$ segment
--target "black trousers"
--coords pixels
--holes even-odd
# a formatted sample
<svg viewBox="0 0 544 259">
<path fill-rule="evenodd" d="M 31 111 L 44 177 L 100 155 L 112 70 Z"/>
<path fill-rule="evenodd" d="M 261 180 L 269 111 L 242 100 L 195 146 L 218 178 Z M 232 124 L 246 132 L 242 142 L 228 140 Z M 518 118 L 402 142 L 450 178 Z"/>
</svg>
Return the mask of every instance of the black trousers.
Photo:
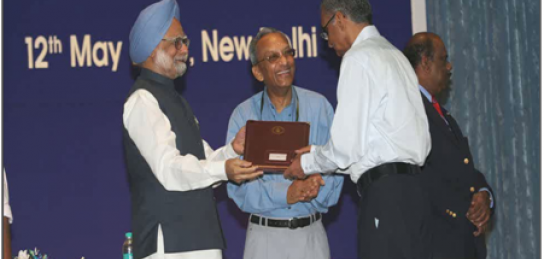
<svg viewBox="0 0 544 259">
<path fill-rule="evenodd" d="M 375 181 L 365 188 L 359 188 L 360 197 L 358 212 L 358 236 L 359 240 L 358 255 L 360 259 L 432 259 L 431 213 L 430 204 L 427 194 L 420 184 L 421 174 L 414 175 L 398 174 L 393 174 Z"/>
</svg>

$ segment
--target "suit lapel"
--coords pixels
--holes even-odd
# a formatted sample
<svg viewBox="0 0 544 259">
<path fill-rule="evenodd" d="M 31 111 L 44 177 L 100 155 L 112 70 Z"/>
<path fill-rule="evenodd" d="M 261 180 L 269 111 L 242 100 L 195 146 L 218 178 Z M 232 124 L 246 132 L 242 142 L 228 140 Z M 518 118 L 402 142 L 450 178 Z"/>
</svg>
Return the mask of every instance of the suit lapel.
<svg viewBox="0 0 544 259">
<path fill-rule="evenodd" d="M 450 114 L 448 111 L 444 110 L 445 112 L 445 116 L 449 123 L 449 126 L 454 135 L 457 139 L 459 141 L 461 141 L 463 139 L 463 135 L 461 130 L 456 121 Z"/>
<path fill-rule="evenodd" d="M 434 124 L 437 128 L 439 128 L 442 133 L 456 145 L 457 145 L 458 147 L 459 143 L 453 132 L 451 131 L 449 127 L 436 110 L 433 106 L 431 102 L 429 102 L 427 98 L 422 94 L 422 97 L 429 122 Z M 450 121 L 449 119 L 448 122 Z"/>
</svg>

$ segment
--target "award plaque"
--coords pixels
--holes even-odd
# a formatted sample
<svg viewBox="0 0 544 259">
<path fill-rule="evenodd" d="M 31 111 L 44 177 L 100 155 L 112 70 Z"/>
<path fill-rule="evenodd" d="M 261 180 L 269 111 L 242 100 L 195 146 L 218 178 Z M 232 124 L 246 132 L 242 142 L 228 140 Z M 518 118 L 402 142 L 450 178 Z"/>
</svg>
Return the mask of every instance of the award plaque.
<svg viewBox="0 0 544 259">
<path fill-rule="evenodd" d="M 269 121 L 258 121 L 248 120 L 246 126 L 246 131 L 244 160 L 251 162 L 254 166 L 258 166 L 260 170 L 267 172 L 276 172 L 280 173 L 289 167 L 292 159 L 296 156 L 295 151 L 309 145 L 310 124 L 306 122 L 291 122 Z"/>
</svg>

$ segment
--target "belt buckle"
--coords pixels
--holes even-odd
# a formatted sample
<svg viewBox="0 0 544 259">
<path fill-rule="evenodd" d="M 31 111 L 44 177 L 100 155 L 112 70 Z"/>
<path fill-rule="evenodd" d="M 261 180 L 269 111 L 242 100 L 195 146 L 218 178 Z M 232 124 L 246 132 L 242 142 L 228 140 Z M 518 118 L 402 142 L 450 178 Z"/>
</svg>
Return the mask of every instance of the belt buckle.
<svg viewBox="0 0 544 259">
<path fill-rule="evenodd" d="M 298 218 L 294 217 L 294 218 L 289 219 L 288 224 L 288 228 L 291 229 L 295 229 L 299 227 L 298 224 Z"/>
</svg>

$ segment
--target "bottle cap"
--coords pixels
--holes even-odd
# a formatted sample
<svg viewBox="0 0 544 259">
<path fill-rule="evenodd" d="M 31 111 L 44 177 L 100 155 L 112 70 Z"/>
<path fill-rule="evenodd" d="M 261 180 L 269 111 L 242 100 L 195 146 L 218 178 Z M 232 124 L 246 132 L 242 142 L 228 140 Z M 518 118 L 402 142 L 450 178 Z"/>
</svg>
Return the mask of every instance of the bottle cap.
<svg viewBox="0 0 544 259">
<path fill-rule="evenodd" d="M 126 238 L 132 238 L 132 233 L 130 232 L 128 232 L 125 234 Z"/>
</svg>

